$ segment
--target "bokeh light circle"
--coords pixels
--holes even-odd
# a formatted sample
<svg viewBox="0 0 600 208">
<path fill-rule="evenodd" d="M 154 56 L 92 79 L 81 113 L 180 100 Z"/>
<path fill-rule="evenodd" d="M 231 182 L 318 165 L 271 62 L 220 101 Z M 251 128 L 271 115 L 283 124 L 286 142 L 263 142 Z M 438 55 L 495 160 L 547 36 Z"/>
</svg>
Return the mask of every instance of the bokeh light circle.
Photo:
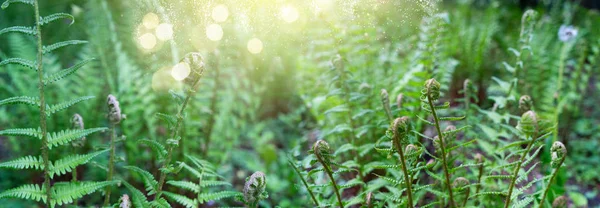
<svg viewBox="0 0 600 208">
<path fill-rule="evenodd" d="M 185 78 L 189 76 L 190 72 L 191 72 L 189 64 L 188 64 L 184 62 L 180 62 L 173 67 L 171 71 L 171 75 L 175 80 L 180 81 L 184 80 Z"/>
<path fill-rule="evenodd" d="M 138 38 L 138 42 L 141 47 L 148 50 L 152 49 L 156 46 L 157 40 L 156 42 L 156 37 L 151 33 L 145 33 Z"/>
<path fill-rule="evenodd" d="M 263 49 L 263 45 L 262 41 L 256 38 L 252 38 L 254 39 L 249 40 L 247 44 L 247 48 L 249 52 L 253 54 L 257 54 L 261 52 Z"/>
<path fill-rule="evenodd" d="M 152 29 L 156 28 L 159 24 L 159 17 L 155 13 L 149 12 L 151 13 L 147 13 L 143 18 L 142 23 L 147 29 Z"/>
<path fill-rule="evenodd" d="M 226 6 L 222 5 L 218 5 L 213 8 L 211 16 L 214 21 L 218 22 L 222 22 L 226 21 L 229 15 L 229 12 Z"/>
<path fill-rule="evenodd" d="M 223 30 L 221 26 L 217 24 L 211 24 L 206 27 L 206 35 L 208 38 L 209 39 L 213 41 L 218 41 L 222 39 L 223 35 Z"/>
<path fill-rule="evenodd" d="M 155 32 L 158 39 L 164 41 L 169 40 L 173 38 L 173 25 L 164 23 L 159 25 L 158 25 Z"/>
</svg>

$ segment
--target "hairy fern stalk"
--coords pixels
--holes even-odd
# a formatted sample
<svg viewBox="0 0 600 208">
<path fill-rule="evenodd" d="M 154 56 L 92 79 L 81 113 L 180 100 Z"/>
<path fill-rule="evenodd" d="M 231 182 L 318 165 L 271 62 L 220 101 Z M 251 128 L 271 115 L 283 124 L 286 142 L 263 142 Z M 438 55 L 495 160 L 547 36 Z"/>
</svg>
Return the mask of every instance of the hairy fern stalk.
<svg viewBox="0 0 600 208">
<path fill-rule="evenodd" d="M 71 40 L 56 43 L 44 46 L 42 38 L 42 27 L 58 20 L 69 19 L 73 25 L 74 17 L 65 13 L 57 13 L 46 16 L 41 16 L 38 0 L 7 0 L 2 5 L 3 10 L 14 4 L 19 3 L 33 6 L 36 21 L 34 27 L 20 26 L 9 27 L 0 30 L 0 35 L 10 32 L 22 33 L 36 37 L 37 47 L 36 61 L 27 60 L 22 58 L 10 58 L 0 62 L 0 66 L 10 64 L 17 64 L 37 72 L 39 97 L 37 98 L 27 96 L 13 97 L 0 101 L 1 104 L 25 104 L 39 108 L 40 127 L 34 128 L 9 129 L 0 131 L 0 135 L 27 136 L 41 139 L 42 157 L 29 156 L 2 163 L 0 167 L 18 169 L 43 169 L 44 181 L 41 187 L 36 184 L 30 184 L 4 191 L 0 195 L 0 199 L 9 197 L 26 199 L 36 201 L 41 201 L 50 207 L 72 203 L 85 195 L 90 194 L 104 187 L 113 185 L 114 181 L 96 182 L 89 181 L 55 182 L 53 186 L 51 181 L 55 176 L 59 176 L 75 170 L 77 166 L 87 163 L 94 157 L 106 152 L 101 151 L 84 155 L 77 154 L 64 157 L 53 162 L 50 161 L 49 152 L 52 148 L 69 144 L 92 133 L 106 130 L 106 128 L 78 129 L 70 129 L 57 132 L 49 132 L 47 124 L 48 117 L 73 105 L 94 98 L 90 96 L 78 98 L 53 105 L 47 105 L 45 87 L 61 80 L 74 73 L 93 59 L 83 61 L 69 68 L 50 74 L 46 74 L 43 65 L 44 55 L 62 47 L 85 43 L 85 41 Z"/>
</svg>

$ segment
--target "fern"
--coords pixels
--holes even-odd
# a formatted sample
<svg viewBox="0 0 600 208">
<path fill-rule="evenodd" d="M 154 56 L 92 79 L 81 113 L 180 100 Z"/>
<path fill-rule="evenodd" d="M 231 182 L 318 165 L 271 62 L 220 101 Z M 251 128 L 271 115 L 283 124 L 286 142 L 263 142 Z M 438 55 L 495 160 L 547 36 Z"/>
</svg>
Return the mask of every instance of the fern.
<svg viewBox="0 0 600 208">
<path fill-rule="evenodd" d="M 27 200 L 42 201 L 46 203 L 47 199 L 46 190 L 45 188 L 40 188 L 40 186 L 36 184 L 28 184 L 19 187 L 7 190 L 1 193 L 0 194 L 0 199 L 5 198 L 18 198 Z"/>
<path fill-rule="evenodd" d="M 96 192 L 96 191 L 105 187 L 114 185 L 118 182 L 114 181 L 105 181 L 103 182 L 85 182 L 63 183 L 55 184 L 52 191 L 53 201 L 51 201 L 51 206 L 57 205 L 61 205 L 73 203 L 73 201 L 86 195 Z"/>
<path fill-rule="evenodd" d="M 72 141 L 89 135 L 93 133 L 107 130 L 107 128 L 103 127 L 99 128 L 94 128 L 81 130 L 75 129 L 63 130 L 59 132 L 50 133 L 49 132 L 47 137 L 48 139 L 48 148 L 56 147 L 62 145 L 67 144 Z"/>
<path fill-rule="evenodd" d="M 88 163 L 90 160 L 99 155 L 107 152 L 107 150 L 102 150 L 104 151 L 100 151 L 91 153 L 84 155 L 73 155 L 64 157 L 52 163 L 49 169 L 50 176 L 52 179 L 55 175 L 59 176 L 64 174 L 73 170 L 78 166 Z"/>
<path fill-rule="evenodd" d="M 0 163 L 0 168 L 24 169 L 31 169 L 42 170 L 44 167 L 43 159 L 41 158 L 37 158 L 33 156 L 26 156 L 21 158 L 20 158 L 10 161 Z"/>
<path fill-rule="evenodd" d="M 39 93 L 39 99 L 23 96 L 3 100 L 1 104 L 8 104 L 23 103 L 39 107 L 40 129 L 12 129 L 0 131 L 0 135 L 19 135 L 41 138 L 42 154 L 39 161 L 35 162 L 35 157 L 31 156 L 22 160 L 16 160 L 14 164 L 4 163 L 6 167 L 19 168 L 33 167 L 37 169 L 43 169 L 44 182 L 41 189 L 38 185 L 28 185 L 3 192 L 0 196 L 10 196 L 38 201 L 42 200 L 51 207 L 71 203 L 76 199 L 93 192 L 102 187 L 114 184 L 113 182 L 95 182 L 65 183 L 59 182 L 51 185 L 50 181 L 53 176 L 63 174 L 86 162 L 102 152 L 93 153 L 86 155 L 76 155 L 57 160 L 54 164 L 49 161 L 49 150 L 55 147 L 66 144 L 72 141 L 86 136 L 92 133 L 104 130 L 107 128 L 99 128 L 72 130 L 64 130 L 54 133 L 49 133 L 47 127 L 47 116 L 82 101 L 91 98 L 86 97 L 52 106 L 47 106 L 45 96 L 45 86 L 58 81 L 72 74 L 89 61 L 85 61 L 67 69 L 58 71 L 51 75 L 45 75 L 49 72 L 43 69 L 44 53 L 74 43 L 81 43 L 72 41 L 52 45 L 47 48 L 43 48 L 42 33 L 42 26 L 57 20 L 67 18 L 75 21 L 72 15 L 64 13 L 55 13 L 41 18 L 37 0 L 7 0 L 2 5 L 2 10 L 14 3 L 21 3 L 33 6 L 35 26 L 31 27 L 25 26 L 16 26 L 0 29 L 0 35 L 10 32 L 16 32 L 35 36 L 37 45 L 37 56 L 35 61 L 28 60 L 23 58 L 10 58 L 2 61 L 0 65 L 16 64 L 37 70 Z M 50 61 L 53 57 L 47 57 Z"/>
</svg>

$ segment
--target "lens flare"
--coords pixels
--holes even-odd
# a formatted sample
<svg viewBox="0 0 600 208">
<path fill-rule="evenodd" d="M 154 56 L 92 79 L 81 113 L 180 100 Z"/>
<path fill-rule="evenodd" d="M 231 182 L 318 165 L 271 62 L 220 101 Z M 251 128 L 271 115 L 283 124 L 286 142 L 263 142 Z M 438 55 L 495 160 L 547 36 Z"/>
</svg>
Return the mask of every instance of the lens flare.
<svg viewBox="0 0 600 208">
<path fill-rule="evenodd" d="M 138 42 L 141 47 L 147 50 L 153 49 L 156 45 L 157 41 L 156 42 L 156 37 L 151 33 L 145 33 L 138 38 Z"/>
<path fill-rule="evenodd" d="M 155 33 L 156 33 L 156 37 L 160 40 L 163 41 L 169 40 L 173 38 L 173 26 L 174 25 L 162 23 L 164 24 L 157 25 Z"/>
<path fill-rule="evenodd" d="M 257 54 L 261 52 L 263 48 L 263 44 L 262 41 L 256 38 L 252 38 L 254 39 L 249 40 L 247 44 L 247 48 L 249 52 L 253 54 Z"/>
<path fill-rule="evenodd" d="M 212 19 L 217 22 L 222 22 L 226 21 L 229 15 L 229 13 L 227 7 L 223 5 L 218 5 L 214 7 L 212 11 Z"/>
<path fill-rule="evenodd" d="M 206 27 L 206 35 L 208 38 L 209 39 L 213 41 L 218 41 L 222 39 L 223 35 L 223 30 L 221 26 L 217 24 L 211 24 Z"/>
<path fill-rule="evenodd" d="M 152 29 L 156 28 L 159 24 L 159 18 L 155 13 L 149 12 L 151 13 L 147 13 L 143 18 L 142 23 L 147 29 Z"/>
</svg>

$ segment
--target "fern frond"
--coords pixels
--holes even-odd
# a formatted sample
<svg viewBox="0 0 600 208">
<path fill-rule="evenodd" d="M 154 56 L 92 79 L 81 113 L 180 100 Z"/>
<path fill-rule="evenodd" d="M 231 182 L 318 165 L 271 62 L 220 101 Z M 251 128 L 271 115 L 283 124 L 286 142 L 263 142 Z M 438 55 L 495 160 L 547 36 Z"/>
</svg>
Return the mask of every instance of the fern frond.
<svg viewBox="0 0 600 208">
<path fill-rule="evenodd" d="M 121 181 L 130 192 L 131 194 L 132 203 L 134 206 L 135 207 L 145 208 L 150 207 L 150 204 L 147 199 L 145 195 L 140 191 L 127 182 L 125 181 Z"/>
<path fill-rule="evenodd" d="M 118 183 L 115 181 L 104 181 L 102 182 L 83 182 L 61 183 L 56 183 L 52 188 L 52 195 L 51 206 L 57 205 L 61 205 L 73 203 L 74 200 L 81 198 L 86 195 L 93 193 L 100 189 L 104 187 L 114 185 Z"/>
<path fill-rule="evenodd" d="M 45 188 L 40 188 L 40 186 L 36 184 L 27 184 L 22 186 L 4 191 L 4 192 L 0 193 L 0 199 L 9 198 L 18 198 L 27 200 L 40 201 L 46 202 L 46 193 Z"/>
<path fill-rule="evenodd" d="M 95 60 L 95 58 L 91 58 L 82 61 L 69 68 L 61 70 L 52 74 L 52 75 L 47 76 L 44 80 L 44 85 L 47 85 L 58 81 L 72 74 L 78 70 L 86 64 L 94 60 Z"/>
<path fill-rule="evenodd" d="M 527 197 L 521 200 L 515 202 L 512 206 L 512 208 L 523 208 L 528 207 L 528 205 L 534 201 L 534 197 L 528 196 L 530 197 Z"/>
<path fill-rule="evenodd" d="M 51 115 L 55 113 L 65 109 L 76 104 L 90 99 L 95 98 L 95 96 L 84 96 L 86 97 L 81 97 L 68 101 L 62 102 L 58 104 L 52 105 L 47 107 L 47 112 L 46 110 L 47 115 Z"/>
<path fill-rule="evenodd" d="M 21 58 L 9 58 L 5 60 L 4 59 L 1 63 L 0 61 L 0 66 L 11 64 L 15 64 L 23 66 L 33 70 L 37 71 L 37 67 L 35 66 L 35 62 Z"/>
<path fill-rule="evenodd" d="M 99 127 L 101 128 L 81 129 L 75 129 L 63 130 L 59 132 L 49 133 L 48 134 L 48 146 L 51 150 L 52 147 L 66 144 L 74 140 L 79 139 L 93 133 L 107 130 L 107 128 L 103 127 Z"/>
<path fill-rule="evenodd" d="M 4 105 L 13 104 L 25 104 L 33 106 L 39 106 L 39 99 L 37 98 L 25 96 L 20 96 L 18 97 L 13 97 L 5 99 L 0 101 L 0 106 Z"/>
<path fill-rule="evenodd" d="M 131 170 L 139 174 L 142 178 L 144 182 L 146 190 L 148 195 L 153 195 L 156 191 L 156 190 L 158 183 L 155 179 L 153 175 L 147 171 L 135 166 L 126 166 L 123 168 Z"/>
<path fill-rule="evenodd" d="M 184 206 L 187 208 L 196 208 L 198 203 L 196 199 L 193 200 L 185 196 L 169 192 L 165 191 L 163 193 L 166 197 L 171 199 Z"/>
<path fill-rule="evenodd" d="M 446 121 L 459 121 L 464 119 L 465 117 L 466 116 L 462 116 L 458 117 L 439 117 L 439 120 Z"/>
<path fill-rule="evenodd" d="M 16 129 L 7 129 L 0 131 L 0 135 L 11 136 L 27 136 L 34 137 L 40 139 L 42 138 L 42 134 L 40 129 L 26 128 L 20 128 Z"/>
<path fill-rule="evenodd" d="M 204 187 L 221 186 L 230 186 L 232 185 L 228 182 L 222 181 L 214 181 L 210 180 L 212 181 L 202 181 L 200 185 L 200 187 Z"/>
<path fill-rule="evenodd" d="M 242 194 L 238 192 L 232 191 L 219 191 L 221 192 L 208 193 L 200 194 L 198 197 L 199 204 L 200 203 L 202 203 L 215 200 L 219 200 L 225 198 L 229 198 L 238 196 L 242 196 Z"/>
<path fill-rule="evenodd" d="M 72 45 L 84 44 L 88 43 L 88 41 L 78 40 L 68 40 L 66 41 L 58 42 L 48 46 L 43 46 L 43 54 L 49 53 L 60 48 Z"/>
<path fill-rule="evenodd" d="M 1 6 L 2 9 L 6 9 L 6 8 L 11 5 L 9 4 L 18 3 L 27 4 L 33 6 L 34 4 L 34 0 L 6 0 Z"/>
<path fill-rule="evenodd" d="M 167 181 L 166 183 L 182 189 L 185 189 L 191 191 L 195 193 L 198 193 L 200 189 L 200 186 L 192 182 L 186 181 Z"/>
<path fill-rule="evenodd" d="M 67 156 L 54 162 L 50 164 L 49 172 L 50 178 L 53 178 L 55 174 L 56 175 L 59 176 L 71 171 L 76 167 L 87 163 L 92 159 L 97 156 L 106 152 L 109 151 L 108 149 L 106 150 L 98 151 L 96 152 L 84 155 L 73 155 Z"/>
<path fill-rule="evenodd" d="M 170 127 L 174 127 L 177 122 L 177 118 L 175 116 L 161 113 L 156 113 L 155 116 L 160 119 L 166 122 L 167 122 L 168 126 Z"/>
<path fill-rule="evenodd" d="M 152 201 L 150 203 L 150 207 L 161 208 L 171 208 L 171 206 L 167 201 L 167 200 L 163 198 L 159 198 Z"/>
<path fill-rule="evenodd" d="M 44 168 L 44 164 L 42 158 L 37 158 L 33 156 L 25 156 L 21 158 L 19 158 L 14 160 L 1 163 L 0 164 L 0 168 L 24 169 L 30 169 L 30 168 L 34 169 L 41 170 Z"/>
<path fill-rule="evenodd" d="M 167 150 L 163 145 L 158 142 L 154 140 L 148 139 L 141 139 L 137 141 L 139 142 L 137 143 L 141 143 L 146 145 L 151 148 L 154 153 L 160 158 L 157 159 L 163 159 L 165 158 L 167 154 Z"/>
<path fill-rule="evenodd" d="M 70 19 L 72 25 L 75 21 L 75 20 L 73 16 L 67 13 L 56 13 L 49 15 L 41 18 L 40 24 L 43 25 L 45 25 L 57 20 L 64 19 Z"/>
<path fill-rule="evenodd" d="M 11 32 L 15 32 L 22 33 L 28 35 L 34 36 L 38 33 L 37 32 L 33 27 L 21 26 L 11 26 L 13 27 L 8 27 L 1 30 L 0 31 L 0 35 Z"/>
</svg>

